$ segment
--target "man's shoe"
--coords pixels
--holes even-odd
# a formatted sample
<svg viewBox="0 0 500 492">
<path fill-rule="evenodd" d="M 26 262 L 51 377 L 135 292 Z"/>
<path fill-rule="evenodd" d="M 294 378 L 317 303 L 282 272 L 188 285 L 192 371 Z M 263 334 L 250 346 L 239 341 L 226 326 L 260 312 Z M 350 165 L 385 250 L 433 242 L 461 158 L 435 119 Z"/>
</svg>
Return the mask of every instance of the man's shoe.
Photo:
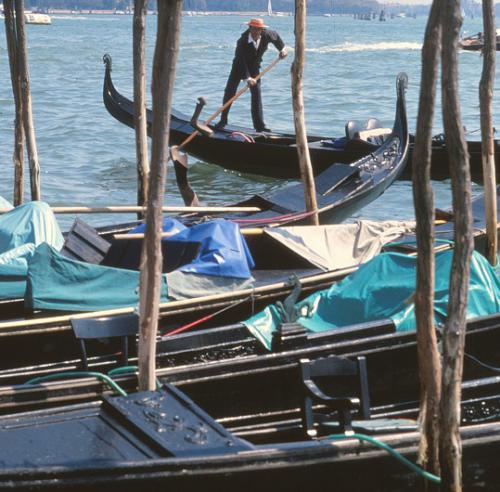
<svg viewBox="0 0 500 492">
<path fill-rule="evenodd" d="M 255 131 L 260 132 L 266 132 L 270 133 L 273 131 L 267 127 L 263 127 Z"/>
<path fill-rule="evenodd" d="M 227 122 L 221 121 L 220 121 L 214 125 L 216 129 L 224 129 L 227 124 Z"/>
</svg>

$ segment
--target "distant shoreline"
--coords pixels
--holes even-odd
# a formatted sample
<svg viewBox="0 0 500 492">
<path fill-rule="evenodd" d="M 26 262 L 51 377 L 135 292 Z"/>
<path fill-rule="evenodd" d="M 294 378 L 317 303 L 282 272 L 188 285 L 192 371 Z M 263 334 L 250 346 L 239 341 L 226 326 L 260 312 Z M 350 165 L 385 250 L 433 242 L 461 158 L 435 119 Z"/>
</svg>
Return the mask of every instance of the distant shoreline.
<svg viewBox="0 0 500 492">
<path fill-rule="evenodd" d="M 38 11 L 51 15 L 133 15 L 132 11 L 114 10 L 90 9 L 41 9 Z M 223 16 L 264 17 L 269 16 L 268 12 L 258 11 L 183 11 L 182 16 Z M 307 14 L 313 16 L 332 16 L 339 17 L 352 16 L 352 13 L 324 14 L 319 13 L 315 14 Z M 274 12 L 271 17 L 284 17 L 293 16 L 293 12 Z M 148 11 L 148 15 L 156 15 L 157 11 Z"/>
</svg>

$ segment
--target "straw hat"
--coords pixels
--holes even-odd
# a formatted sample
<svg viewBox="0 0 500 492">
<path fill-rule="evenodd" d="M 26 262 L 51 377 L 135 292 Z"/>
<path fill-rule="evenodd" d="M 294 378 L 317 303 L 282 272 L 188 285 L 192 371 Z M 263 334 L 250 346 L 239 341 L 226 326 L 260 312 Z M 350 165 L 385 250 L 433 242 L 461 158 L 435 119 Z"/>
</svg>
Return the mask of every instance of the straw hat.
<svg viewBox="0 0 500 492">
<path fill-rule="evenodd" d="M 251 20 L 246 23 L 249 27 L 253 27 L 262 29 L 267 27 L 269 26 L 265 25 L 263 19 L 259 18 L 252 18 Z"/>
</svg>

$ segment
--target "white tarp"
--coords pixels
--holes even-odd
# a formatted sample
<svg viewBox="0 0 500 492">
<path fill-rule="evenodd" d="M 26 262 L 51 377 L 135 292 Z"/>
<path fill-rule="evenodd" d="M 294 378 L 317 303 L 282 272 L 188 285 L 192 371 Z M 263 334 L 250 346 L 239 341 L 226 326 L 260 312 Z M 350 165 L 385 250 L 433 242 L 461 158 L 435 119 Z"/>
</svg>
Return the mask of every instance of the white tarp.
<svg viewBox="0 0 500 492">
<path fill-rule="evenodd" d="M 380 253 L 384 245 L 397 239 L 405 234 L 415 231 L 415 221 L 387 221 L 379 222 L 362 220 L 349 224 L 329 225 L 316 227 L 302 226 L 271 228 L 266 229 L 265 233 L 306 259 L 319 268 L 328 271 L 356 266 L 367 261 Z"/>
</svg>

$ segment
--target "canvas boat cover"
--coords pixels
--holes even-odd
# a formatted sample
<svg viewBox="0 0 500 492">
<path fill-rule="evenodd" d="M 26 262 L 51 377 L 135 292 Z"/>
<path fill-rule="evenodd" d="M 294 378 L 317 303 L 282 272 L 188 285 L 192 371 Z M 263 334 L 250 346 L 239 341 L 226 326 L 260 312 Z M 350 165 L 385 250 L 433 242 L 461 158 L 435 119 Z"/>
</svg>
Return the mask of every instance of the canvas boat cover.
<svg viewBox="0 0 500 492">
<path fill-rule="evenodd" d="M 138 305 L 139 271 L 89 264 L 67 258 L 57 252 L 63 247 L 64 240 L 54 216 L 48 205 L 42 202 L 30 202 L 0 216 L 0 299 L 24 298 L 26 307 L 32 309 L 87 311 Z M 237 225 L 223 220 L 210 221 L 188 228 L 174 219 L 166 218 L 165 229 L 177 233 L 171 238 L 178 243 L 183 241 L 200 243 L 198 254 L 192 263 L 183 266 L 177 271 L 169 274 L 169 295 L 167 299 L 167 277 L 163 276 L 162 302 L 172 299 L 182 299 L 243 288 L 251 285 L 253 279 L 249 270 L 255 265 Z"/>
<path fill-rule="evenodd" d="M 9 299 L 22 298 L 25 292 L 28 263 L 34 253 L 37 246 L 44 242 L 59 250 L 63 244 L 63 237 L 55 218 L 49 206 L 45 202 L 35 201 L 19 206 L 0 216 L 0 299 Z M 9 207 L 9 203 L 2 199 L 0 206 Z"/>
<path fill-rule="evenodd" d="M 356 266 L 369 260 L 381 252 L 383 246 L 400 238 L 404 235 L 414 231 L 415 227 L 415 221 L 387 221 L 379 222 L 363 220 L 348 224 L 318 226 L 313 229 L 309 226 L 301 226 L 272 228 L 266 229 L 265 233 L 295 252 L 315 266 L 325 271 L 331 271 Z"/>
<path fill-rule="evenodd" d="M 407 331 L 414 330 L 416 325 L 414 299 L 416 280 L 416 258 L 398 253 L 383 253 L 362 266 L 354 273 L 325 290 L 314 293 L 296 305 L 297 322 L 312 332 L 319 332 L 361 323 L 391 318 L 394 322 L 398 331 Z M 483 256 L 474 251 L 472 255 L 467 317 L 472 318 L 500 312 L 500 282 L 494 270 Z M 436 255 L 434 317 L 437 324 L 445 323 L 449 294 L 449 281 L 453 251 L 446 251 Z M 245 322 L 250 331 L 267 349 L 271 348 L 272 334 L 282 322 L 279 309 L 275 305 L 271 305 Z"/>
<path fill-rule="evenodd" d="M 140 272 L 136 271 L 96 265 L 70 259 L 63 256 L 47 244 L 43 242 L 36 250 L 29 262 L 25 302 L 26 307 L 33 309 L 40 309 L 74 311 L 87 311 L 112 309 L 127 306 L 137 306 L 139 302 L 139 282 Z M 167 291 L 166 278 L 163 274 L 161 292 L 161 302 L 167 302 Z"/>
</svg>

